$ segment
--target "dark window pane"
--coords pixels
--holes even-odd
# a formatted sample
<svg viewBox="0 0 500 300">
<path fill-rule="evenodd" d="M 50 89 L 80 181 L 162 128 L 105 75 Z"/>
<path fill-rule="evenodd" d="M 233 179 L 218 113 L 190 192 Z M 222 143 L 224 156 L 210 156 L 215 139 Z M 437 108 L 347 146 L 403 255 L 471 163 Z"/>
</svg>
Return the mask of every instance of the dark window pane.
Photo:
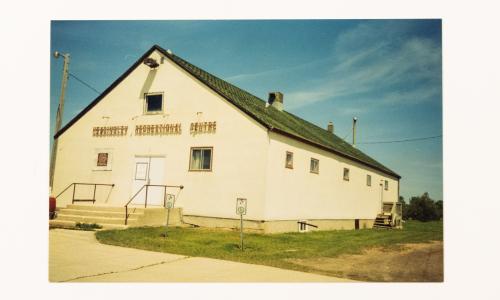
<svg viewBox="0 0 500 300">
<path fill-rule="evenodd" d="M 209 149 L 204 149 L 203 152 L 203 169 L 208 170 L 211 168 L 211 150 Z"/>
<path fill-rule="evenodd" d="M 107 166 L 108 158 L 108 153 L 98 153 L 97 166 Z"/>
<path fill-rule="evenodd" d="M 152 112 L 161 111 L 162 109 L 162 95 L 148 95 L 147 98 L 147 110 L 148 112 Z"/>
<path fill-rule="evenodd" d="M 344 172 L 343 176 L 344 180 L 349 180 L 349 170 L 348 168 L 344 168 Z"/>
<path fill-rule="evenodd" d="M 293 168 L 293 154 L 294 153 L 288 152 L 286 154 L 286 167 L 289 168 Z"/>
<path fill-rule="evenodd" d="M 190 166 L 192 170 L 197 170 L 201 169 L 201 150 L 197 149 L 193 149 L 192 152 L 191 162 L 191 166 Z"/>
</svg>

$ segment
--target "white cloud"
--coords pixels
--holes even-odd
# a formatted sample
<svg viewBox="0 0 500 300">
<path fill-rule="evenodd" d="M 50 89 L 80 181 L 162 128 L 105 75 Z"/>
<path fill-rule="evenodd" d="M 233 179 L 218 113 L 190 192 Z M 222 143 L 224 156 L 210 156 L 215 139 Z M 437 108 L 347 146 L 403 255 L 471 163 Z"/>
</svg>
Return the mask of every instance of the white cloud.
<svg viewBox="0 0 500 300">
<path fill-rule="evenodd" d="M 321 101 L 341 101 L 347 97 L 356 99 L 354 105 L 359 106 L 360 102 L 370 106 L 387 105 L 413 105 L 427 101 L 432 97 L 440 95 L 441 85 L 441 48 L 432 41 L 424 38 L 396 39 L 403 42 L 399 44 L 390 39 L 385 39 L 383 34 L 373 29 L 367 29 L 368 33 L 357 28 L 339 37 L 336 44 L 335 51 L 340 58 L 321 81 L 299 90 L 293 91 L 287 94 L 287 108 L 295 109 Z M 359 41 L 365 39 L 378 41 L 374 44 L 366 44 Z M 366 94 L 379 95 L 376 99 L 372 96 L 367 98 Z M 352 111 L 355 107 L 343 107 L 348 111 Z M 362 28 L 368 28 L 363 23 Z M 354 39 L 358 33 L 358 38 Z M 388 33 L 389 38 L 392 33 Z"/>
<path fill-rule="evenodd" d="M 309 62 L 297 65 L 294 65 L 282 68 L 276 69 L 266 70 L 258 72 L 252 73 L 246 73 L 233 75 L 225 78 L 225 80 L 233 82 L 241 82 L 247 80 L 257 79 L 261 79 L 266 76 L 277 76 L 291 72 L 307 69 L 321 65 L 333 61 L 332 56 L 327 58 L 314 60 Z"/>
</svg>

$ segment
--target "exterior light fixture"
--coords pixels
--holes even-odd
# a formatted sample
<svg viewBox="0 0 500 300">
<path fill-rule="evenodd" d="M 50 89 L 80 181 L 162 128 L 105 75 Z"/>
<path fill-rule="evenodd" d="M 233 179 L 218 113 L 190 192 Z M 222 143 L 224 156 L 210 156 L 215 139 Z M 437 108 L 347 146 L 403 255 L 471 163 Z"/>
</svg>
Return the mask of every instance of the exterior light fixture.
<svg viewBox="0 0 500 300">
<path fill-rule="evenodd" d="M 143 63 L 148 66 L 152 69 L 155 68 L 159 66 L 158 62 L 155 59 L 151 58 L 148 58 L 144 59 Z"/>
</svg>

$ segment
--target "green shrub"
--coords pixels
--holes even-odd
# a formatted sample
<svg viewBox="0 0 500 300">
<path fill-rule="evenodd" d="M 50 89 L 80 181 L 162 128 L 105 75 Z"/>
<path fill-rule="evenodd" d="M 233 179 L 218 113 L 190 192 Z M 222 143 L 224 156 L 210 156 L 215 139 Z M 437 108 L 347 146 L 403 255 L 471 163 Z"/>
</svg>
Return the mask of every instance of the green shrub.
<svg viewBox="0 0 500 300">
<path fill-rule="evenodd" d="M 440 220 L 443 216 L 443 201 L 441 200 L 435 202 L 429 195 L 426 191 L 424 194 L 418 197 L 412 197 L 409 204 L 403 203 L 403 219 L 410 219 L 422 221 Z M 405 201 L 400 198 L 400 202 Z"/>
<path fill-rule="evenodd" d="M 81 223 L 79 222 L 75 224 L 76 229 L 88 231 L 92 231 L 97 229 L 101 229 L 102 227 L 102 226 L 95 223 L 91 224 L 85 223 Z"/>
</svg>

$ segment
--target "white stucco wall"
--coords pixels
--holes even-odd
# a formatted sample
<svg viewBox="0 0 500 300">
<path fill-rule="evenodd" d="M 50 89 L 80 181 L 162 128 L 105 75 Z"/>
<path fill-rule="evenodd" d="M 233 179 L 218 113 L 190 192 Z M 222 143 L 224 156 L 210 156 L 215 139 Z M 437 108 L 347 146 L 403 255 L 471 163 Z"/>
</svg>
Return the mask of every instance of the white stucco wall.
<svg viewBox="0 0 500 300">
<path fill-rule="evenodd" d="M 381 209 L 381 188 L 379 184 L 381 180 L 389 180 L 389 190 L 383 190 L 383 202 L 395 202 L 398 198 L 398 180 L 366 166 L 347 160 L 337 155 L 275 133 L 270 131 L 270 140 L 268 164 L 267 169 L 266 220 L 330 219 L 374 219 Z M 319 174 L 310 173 L 310 158 L 315 158 L 319 160 Z M 287 151 L 293 152 L 293 169 L 285 168 L 285 159 Z M 344 167 L 350 168 L 350 181 L 343 180 L 343 171 Z M 372 175 L 372 186 L 366 186 L 366 174 Z"/>
<path fill-rule="evenodd" d="M 235 202 L 237 197 L 248 198 L 250 208 L 247 217 L 251 219 L 264 219 L 264 199 L 267 164 L 267 154 L 268 138 L 266 129 L 230 104 L 166 58 L 155 72 L 145 65 L 140 65 L 110 93 L 59 137 L 59 144 L 55 172 L 53 194 L 57 194 L 72 182 L 112 183 L 117 184 L 107 200 L 104 187 L 97 195 L 98 204 L 124 205 L 132 195 L 132 179 L 134 172 L 134 155 L 156 155 L 165 156 L 165 184 L 185 186 L 178 199 L 177 206 L 183 207 L 184 213 L 206 216 L 235 217 Z M 209 146 L 213 147 L 212 172 L 188 172 L 189 166 L 190 147 Z M 182 123 L 182 134 L 161 136 L 135 136 L 135 124 L 164 124 Z M 143 115 L 144 93 L 163 92 L 165 109 L 162 115 Z M 99 148 L 113 148 L 112 171 L 92 171 L 95 160 L 95 151 Z M 92 137 L 92 128 L 96 126 L 121 126 L 128 125 L 127 137 Z M 217 133 L 210 133 L 191 135 L 189 131 L 190 122 L 217 121 Z M 71 190 L 58 199 L 58 206 L 64 206 L 70 202 Z M 151 56 L 160 62 L 160 54 L 154 51 Z"/>
<path fill-rule="evenodd" d="M 237 197 L 248 198 L 248 213 L 245 219 L 256 220 L 346 219 L 373 219 L 380 210 L 380 180 L 389 180 L 389 191 L 383 191 L 383 201 L 398 201 L 398 180 L 373 169 L 292 139 L 271 132 L 243 113 L 169 60 L 165 60 L 155 72 L 142 63 L 110 93 L 59 137 L 59 146 L 55 170 L 53 194 L 57 194 L 72 182 L 112 183 L 116 185 L 111 192 L 106 188 L 98 188 L 96 205 L 124 205 L 133 194 L 132 185 L 135 165 L 134 156 L 165 156 L 165 184 L 186 186 L 180 193 L 176 206 L 183 208 L 184 214 L 230 218 L 236 218 L 235 203 Z M 207 146 L 213 147 L 212 172 L 189 172 L 190 147 Z M 158 124 L 168 124 L 182 123 L 181 135 L 149 136 L 135 136 L 135 125 Z M 144 115 L 144 93 L 164 92 L 164 113 L 159 115 Z M 124 126 L 128 126 L 127 137 L 92 137 L 92 129 L 96 126 Z M 112 167 L 110 171 L 94 171 L 96 149 L 112 149 Z M 191 135 L 189 131 L 190 122 L 217 122 L 217 132 Z M 294 169 L 285 168 L 285 151 L 294 152 Z M 319 174 L 309 173 L 310 157 L 319 159 Z M 58 200 L 58 207 L 68 205 L 73 190 L 68 190 Z M 81 188 L 76 197 L 91 197 L 91 190 Z M 350 181 L 343 181 L 343 166 L 350 168 Z M 366 187 L 366 174 L 372 174 L 372 187 Z M 160 54 L 154 51 L 151 56 L 160 62 Z"/>
</svg>

